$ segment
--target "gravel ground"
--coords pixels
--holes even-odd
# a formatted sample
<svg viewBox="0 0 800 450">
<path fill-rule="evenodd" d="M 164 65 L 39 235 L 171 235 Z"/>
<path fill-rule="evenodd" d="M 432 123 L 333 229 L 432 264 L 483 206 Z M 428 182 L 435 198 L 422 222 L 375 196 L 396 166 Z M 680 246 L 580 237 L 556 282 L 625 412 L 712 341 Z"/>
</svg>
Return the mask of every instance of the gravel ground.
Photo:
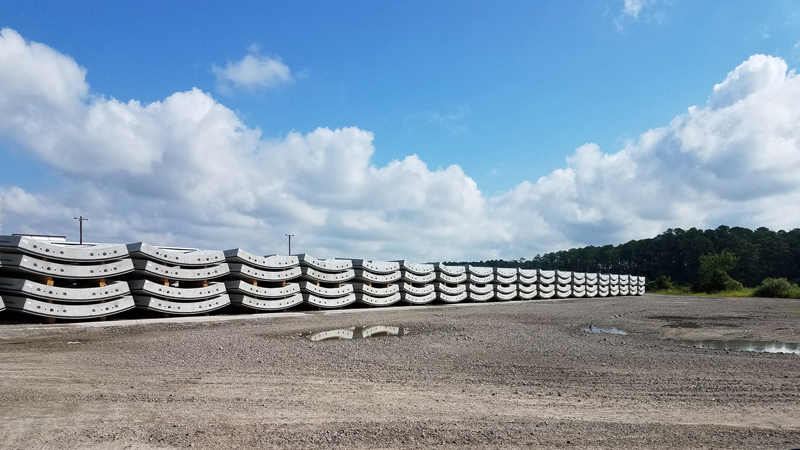
<svg viewBox="0 0 800 450">
<path fill-rule="evenodd" d="M 312 448 L 566 448 L 663 449 L 690 448 L 800 449 L 800 355 L 711 350 L 679 344 L 675 339 L 744 339 L 800 342 L 800 300 L 676 297 L 646 295 L 634 297 L 351 310 L 330 313 L 268 314 L 249 319 L 221 321 L 218 315 L 187 323 L 168 323 L 155 319 L 120 326 L 0 325 L 0 448 L 32 449 Z M 386 324 L 405 328 L 405 336 L 311 342 L 304 334 L 340 328 Z M 586 333 L 581 329 L 589 325 L 624 329 L 628 335 Z"/>
</svg>

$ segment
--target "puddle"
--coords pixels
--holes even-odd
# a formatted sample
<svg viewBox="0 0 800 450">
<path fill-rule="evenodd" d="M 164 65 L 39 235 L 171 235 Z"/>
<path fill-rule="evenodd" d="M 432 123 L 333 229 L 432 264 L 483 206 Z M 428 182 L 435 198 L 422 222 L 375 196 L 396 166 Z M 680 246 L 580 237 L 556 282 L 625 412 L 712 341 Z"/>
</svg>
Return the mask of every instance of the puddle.
<svg viewBox="0 0 800 450">
<path fill-rule="evenodd" d="M 673 340 L 681 345 L 709 349 L 771 353 L 779 353 L 796 354 L 800 355 L 800 343 L 794 343 L 770 341 L 732 340 Z"/>
<path fill-rule="evenodd" d="M 667 328 L 674 328 L 695 329 L 707 327 L 715 327 L 736 328 L 740 325 L 723 322 L 705 322 L 704 319 L 698 317 L 676 316 L 651 316 L 650 319 L 670 321 L 670 323 L 663 326 Z M 728 320 L 735 319 L 732 317 L 713 317 L 707 318 L 705 320 Z"/>
<path fill-rule="evenodd" d="M 582 331 L 588 333 L 606 334 L 625 335 L 629 334 L 625 331 L 614 327 L 607 328 L 603 328 L 597 327 L 591 324 L 587 327 L 582 328 Z"/>
<path fill-rule="evenodd" d="M 343 340 L 364 339 L 374 337 L 379 337 L 394 336 L 401 337 L 408 334 L 408 330 L 400 326 L 393 326 L 378 325 L 374 326 L 362 326 L 331 330 L 315 333 L 306 333 L 302 335 L 312 341 L 335 340 Z"/>
</svg>

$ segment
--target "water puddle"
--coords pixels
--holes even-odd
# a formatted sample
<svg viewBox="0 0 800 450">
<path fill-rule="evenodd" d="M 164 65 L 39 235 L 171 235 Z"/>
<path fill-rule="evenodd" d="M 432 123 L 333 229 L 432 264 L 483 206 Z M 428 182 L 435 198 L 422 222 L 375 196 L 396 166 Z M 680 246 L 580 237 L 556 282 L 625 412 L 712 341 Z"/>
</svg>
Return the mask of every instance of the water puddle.
<svg viewBox="0 0 800 450">
<path fill-rule="evenodd" d="M 706 320 L 713 321 L 738 319 L 739 318 L 727 317 L 712 317 L 704 319 L 696 317 L 676 316 L 651 316 L 650 319 L 670 321 L 671 322 L 663 327 L 668 328 L 697 329 L 707 327 L 739 328 L 739 325 L 725 322 L 706 322 Z"/>
<path fill-rule="evenodd" d="M 800 343 L 795 343 L 771 341 L 733 340 L 675 340 L 678 344 L 698 348 L 737 351 L 742 351 L 768 353 L 779 353 L 796 354 L 800 355 Z"/>
<path fill-rule="evenodd" d="M 606 334 L 623 335 L 629 335 L 626 331 L 613 327 L 605 328 L 597 327 L 591 324 L 587 327 L 582 328 L 582 331 L 588 333 Z"/>
<path fill-rule="evenodd" d="M 374 337 L 381 337 L 394 336 L 401 337 L 408 334 L 408 330 L 401 326 L 394 326 L 377 325 L 373 326 L 362 326 L 331 330 L 315 333 L 306 333 L 302 335 L 312 341 L 337 340 L 343 340 L 364 339 Z"/>
</svg>

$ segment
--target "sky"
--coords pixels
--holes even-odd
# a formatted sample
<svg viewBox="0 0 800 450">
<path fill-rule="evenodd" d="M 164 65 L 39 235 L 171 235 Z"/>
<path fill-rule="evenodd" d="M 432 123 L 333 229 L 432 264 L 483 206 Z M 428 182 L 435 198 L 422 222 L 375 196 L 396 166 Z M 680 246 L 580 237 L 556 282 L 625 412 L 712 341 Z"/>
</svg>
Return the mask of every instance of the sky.
<svg viewBox="0 0 800 450">
<path fill-rule="evenodd" d="M 800 227 L 800 83 L 795 71 L 800 61 L 800 4 L 793 2 L 634 0 L 554 2 L 518 1 L 320 1 L 215 3 L 196 1 L 146 2 L 3 1 L 0 5 L 0 190 L 4 233 L 56 234 L 77 240 L 77 216 L 90 217 L 84 224 L 85 239 L 94 242 L 135 242 L 216 249 L 240 247 L 260 254 L 287 253 L 286 233 L 294 234 L 292 250 L 324 258 L 409 259 L 418 261 L 512 259 L 578 246 L 615 244 L 653 236 L 669 228 L 736 226 L 790 229 Z"/>
</svg>

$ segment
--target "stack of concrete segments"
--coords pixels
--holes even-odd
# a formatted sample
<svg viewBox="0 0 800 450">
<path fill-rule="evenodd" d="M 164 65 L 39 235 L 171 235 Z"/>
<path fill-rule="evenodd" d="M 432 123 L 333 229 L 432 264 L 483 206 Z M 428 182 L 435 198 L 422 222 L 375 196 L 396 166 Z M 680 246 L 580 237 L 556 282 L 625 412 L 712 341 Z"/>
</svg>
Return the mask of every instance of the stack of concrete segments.
<svg viewBox="0 0 800 450">
<path fill-rule="evenodd" d="M 586 274 L 579 272 L 573 272 L 572 277 L 572 297 L 581 298 L 586 296 Z"/>
<path fill-rule="evenodd" d="M 130 286 L 137 308 L 149 311 L 171 315 L 187 315 L 208 313 L 222 308 L 230 304 L 230 300 L 223 282 L 213 280 L 221 279 L 229 274 L 229 268 L 222 251 L 212 251 L 156 246 L 141 242 L 126 245 L 136 269 L 129 280 Z"/>
<path fill-rule="evenodd" d="M 638 276 L 638 295 L 642 295 L 646 292 L 645 291 L 646 280 L 644 276 Z"/>
<path fill-rule="evenodd" d="M 497 300 L 513 300 L 517 298 L 518 294 L 517 281 L 518 283 L 518 269 L 494 268 L 494 282 L 495 296 Z"/>
<path fill-rule="evenodd" d="M 567 298 L 572 297 L 573 293 L 572 284 L 572 271 L 567 271 L 555 270 L 556 286 L 556 297 L 561 298 Z"/>
<path fill-rule="evenodd" d="M 543 299 L 548 299 L 554 297 L 556 294 L 556 272 L 549 270 L 543 270 L 537 269 L 537 297 Z"/>
<path fill-rule="evenodd" d="M 320 308 L 340 308 L 356 302 L 353 285 L 349 282 L 355 278 L 352 261 L 348 259 L 318 259 L 306 254 L 298 254 L 302 276 L 300 285 L 303 298 L 307 304 Z"/>
<path fill-rule="evenodd" d="M 355 275 L 353 284 L 356 300 L 360 303 L 370 306 L 386 306 L 399 302 L 401 297 L 399 281 L 401 277 L 400 264 L 396 262 L 372 261 L 357 259 L 352 259 L 352 263 Z"/>
<path fill-rule="evenodd" d="M 629 275 L 618 275 L 618 281 L 619 295 L 626 296 L 631 294 L 630 289 L 630 284 L 629 286 L 630 279 Z"/>
<path fill-rule="evenodd" d="M 433 264 L 428 264 L 412 263 L 404 260 L 395 261 L 400 265 L 400 298 L 405 303 L 413 305 L 420 305 L 430 303 L 436 299 L 436 295 L 434 282 L 436 278 L 435 267 Z"/>
<path fill-rule="evenodd" d="M 517 284 L 518 298 L 525 300 L 529 300 L 535 298 L 537 294 L 537 270 L 533 269 L 523 269 L 519 268 L 517 272 L 518 279 Z"/>
<path fill-rule="evenodd" d="M 599 295 L 598 284 L 598 273 L 585 273 L 586 291 L 586 297 L 592 298 Z"/>
<path fill-rule="evenodd" d="M 619 283 L 619 275 L 615 274 L 609 274 L 609 296 L 620 296 Z"/>
<path fill-rule="evenodd" d="M 442 263 L 433 263 L 435 270 L 435 279 L 434 286 L 437 300 L 447 303 L 457 303 L 462 301 L 467 298 L 467 286 L 466 282 L 467 278 L 466 267 L 462 266 L 449 266 Z"/>
<path fill-rule="evenodd" d="M 0 300 L 9 310 L 54 319 L 86 319 L 104 317 L 132 309 L 135 305 L 127 283 L 117 278 L 131 272 L 134 268 L 124 245 L 102 244 L 72 244 L 40 240 L 27 236 L 0 236 Z"/>
<path fill-rule="evenodd" d="M 258 256 L 237 248 L 224 251 L 224 256 L 231 272 L 224 283 L 232 305 L 245 309 L 259 311 L 274 311 L 285 310 L 303 303 L 303 298 L 300 291 L 300 283 L 290 281 L 298 279 L 302 275 L 298 257 L 293 255 L 280 255 Z"/>
<path fill-rule="evenodd" d="M 489 267 L 478 267 L 470 265 L 466 267 L 466 278 L 467 298 L 476 302 L 485 302 L 495 298 L 495 293 L 493 268 Z"/>
<path fill-rule="evenodd" d="M 608 297 L 610 294 L 610 275 L 606 274 L 598 273 L 598 284 L 597 282 L 598 289 L 598 296 L 603 297 Z"/>
</svg>

